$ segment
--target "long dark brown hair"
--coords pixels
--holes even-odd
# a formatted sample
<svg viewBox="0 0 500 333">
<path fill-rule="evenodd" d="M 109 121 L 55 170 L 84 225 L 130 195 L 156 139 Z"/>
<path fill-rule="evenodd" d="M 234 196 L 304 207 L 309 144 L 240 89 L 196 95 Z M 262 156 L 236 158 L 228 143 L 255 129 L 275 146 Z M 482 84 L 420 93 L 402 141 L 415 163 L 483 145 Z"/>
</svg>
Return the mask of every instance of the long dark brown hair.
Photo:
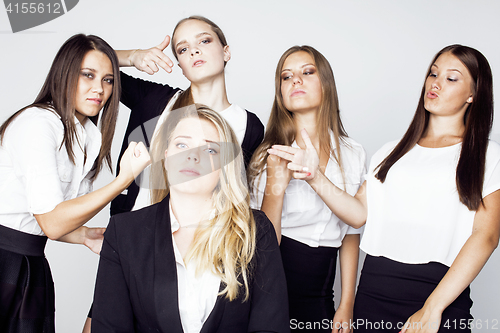
<svg viewBox="0 0 500 333">
<path fill-rule="evenodd" d="M 83 59 L 89 51 L 94 50 L 102 52 L 110 59 L 113 70 L 114 82 L 111 95 L 102 110 L 98 115 L 89 118 L 95 125 L 101 116 L 100 127 L 102 135 L 102 142 L 100 151 L 92 170 L 96 171 L 91 179 L 95 179 L 105 163 L 111 171 L 112 167 L 110 151 L 118 112 L 120 93 L 120 78 L 118 60 L 114 51 L 105 41 L 94 35 L 77 34 L 68 39 L 58 51 L 41 90 L 33 103 L 16 112 L 0 126 L 0 145 L 3 141 L 5 132 L 10 123 L 21 113 L 28 108 L 36 107 L 55 112 L 60 116 L 64 127 L 64 135 L 60 148 L 65 144 L 70 161 L 74 164 L 75 155 L 73 151 L 74 139 L 78 140 L 76 132 L 75 120 L 75 104 L 76 92 Z"/>
<path fill-rule="evenodd" d="M 493 121 L 493 94 L 492 73 L 487 59 L 478 51 L 469 47 L 455 44 L 445 47 L 435 55 L 427 71 L 426 77 L 430 75 L 431 68 L 440 55 L 449 51 L 467 67 L 472 79 L 473 100 L 467 108 L 464 117 L 465 131 L 463 135 L 461 152 L 456 171 L 456 183 L 460 201 L 472 211 L 477 210 L 482 203 L 482 190 L 484 178 L 486 154 L 489 136 Z M 425 85 L 424 83 L 415 115 L 406 133 L 390 154 L 379 164 L 376 176 L 380 181 L 384 182 L 391 167 L 404 155 L 415 146 L 427 129 L 429 118 L 429 112 L 424 108 Z"/>
<path fill-rule="evenodd" d="M 303 51 L 309 53 L 313 59 L 318 72 L 322 89 L 322 96 L 321 105 L 316 118 L 316 127 L 318 131 L 320 143 L 320 150 L 329 156 L 333 155 L 335 160 L 340 167 L 343 177 L 344 173 L 340 148 L 333 152 L 335 147 L 331 147 L 331 140 L 329 130 L 333 132 L 336 146 L 340 147 L 340 142 L 346 143 L 347 134 L 341 121 L 338 98 L 334 76 L 332 69 L 328 61 L 321 53 L 311 46 L 303 45 L 305 46 L 294 46 L 285 51 L 278 63 L 275 75 L 275 97 L 264 138 L 261 144 L 256 150 L 253 156 L 248 170 L 250 187 L 254 185 L 254 181 L 261 173 L 265 167 L 268 155 L 267 151 L 272 145 L 277 144 L 290 146 L 297 136 L 293 118 L 293 113 L 285 108 L 281 91 L 281 73 L 284 63 L 289 56 L 296 52 Z"/>
<path fill-rule="evenodd" d="M 210 26 L 212 30 L 217 36 L 223 48 L 228 45 L 224 34 L 217 24 L 207 18 L 202 16 L 195 15 L 183 19 L 178 22 L 173 31 L 172 36 L 171 48 L 174 56 L 178 61 L 178 56 L 175 48 L 174 37 L 177 30 L 180 25 L 185 22 L 191 20 L 197 20 L 206 23 Z M 194 104 L 194 101 L 192 95 L 191 87 L 188 87 L 185 91 L 181 92 L 178 98 L 171 109 L 174 110 L 190 105 Z"/>
</svg>

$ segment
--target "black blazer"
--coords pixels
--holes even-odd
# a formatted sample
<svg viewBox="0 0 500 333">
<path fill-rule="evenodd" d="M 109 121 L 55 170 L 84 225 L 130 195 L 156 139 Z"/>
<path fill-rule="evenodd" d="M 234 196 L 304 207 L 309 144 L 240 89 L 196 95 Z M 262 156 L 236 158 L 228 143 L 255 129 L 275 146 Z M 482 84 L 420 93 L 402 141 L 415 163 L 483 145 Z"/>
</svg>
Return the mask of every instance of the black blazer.
<svg viewBox="0 0 500 333">
<path fill-rule="evenodd" d="M 120 160 L 130 141 L 142 141 L 148 148 L 150 145 L 150 140 L 157 122 L 158 118 L 164 110 L 170 100 L 180 89 L 161 84 L 143 80 L 133 77 L 121 72 L 121 102 L 131 109 L 129 121 L 126 130 L 119 157 Z M 258 117 L 253 113 L 247 111 L 247 122 L 245 135 L 241 146 L 246 167 L 248 165 L 253 154 L 262 141 L 264 136 L 264 127 Z M 134 205 L 139 191 L 139 186 L 134 181 L 127 190 L 127 194 L 120 194 L 111 202 L 111 215 L 119 213 L 131 211 Z M 117 167 L 117 175 L 119 171 L 119 164 Z"/>
<path fill-rule="evenodd" d="M 98 270 L 94 298 L 92 325 L 92 332 L 183 332 L 178 307 L 178 292 L 176 266 L 172 240 L 169 210 L 169 196 L 161 202 L 140 210 L 113 216 L 106 230 Z M 242 303 L 242 296 L 230 303 L 225 297 L 218 296 L 213 310 L 203 325 L 202 333 L 217 332 L 224 333 L 247 332 L 289 332 L 289 321 L 286 282 L 279 249 L 273 226 L 262 211 L 253 211 L 257 227 L 257 246 L 250 283 L 250 299 Z"/>
</svg>

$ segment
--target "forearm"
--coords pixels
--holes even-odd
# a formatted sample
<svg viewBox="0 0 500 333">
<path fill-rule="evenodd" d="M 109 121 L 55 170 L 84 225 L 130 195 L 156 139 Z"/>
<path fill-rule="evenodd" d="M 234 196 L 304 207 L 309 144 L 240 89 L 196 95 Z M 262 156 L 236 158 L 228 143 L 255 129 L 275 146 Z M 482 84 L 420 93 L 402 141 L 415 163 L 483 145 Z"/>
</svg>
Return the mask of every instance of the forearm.
<svg viewBox="0 0 500 333">
<path fill-rule="evenodd" d="M 281 240 L 281 222 L 283 203 L 285 193 L 280 191 L 280 193 L 273 193 L 272 189 L 272 185 L 268 183 L 266 187 L 262 204 L 261 209 L 272 223 L 275 229 L 276 234 L 279 244 Z"/>
<path fill-rule="evenodd" d="M 355 197 L 352 196 L 343 190 L 334 185 L 323 173 L 319 172 L 314 179 L 307 181 L 314 190 L 321 198 L 334 214 L 347 224 L 355 228 L 359 228 L 366 222 L 367 214 L 365 195 L 365 184 L 362 185 Z"/>
<path fill-rule="evenodd" d="M 58 241 L 75 244 L 83 244 L 83 243 L 85 239 L 85 235 L 87 227 L 83 226 L 81 226 L 75 230 L 57 239 L 57 241 Z"/>
<path fill-rule="evenodd" d="M 128 67 L 133 66 L 133 61 L 132 63 L 131 57 L 137 50 L 135 49 L 133 50 L 115 50 L 115 52 L 117 56 L 119 62 L 119 66 L 122 67 Z"/>
<path fill-rule="evenodd" d="M 122 180 L 119 176 L 108 185 L 102 188 L 90 193 L 77 198 L 62 202 L 58 205 L 51 212 L 44 214 L 34 215 L 43 231 L 49 238 L 54 240 L 62 238 L 65 241 L 74 242 L 79 236 L 78 232 L 73 235 L 67 235 L 80 227 L 88 221 L 94 216 L 122 191 L 127 188 L 130 182 Z M 66 234 L 69 238 L 63 238 Z M 84 231 L 81 228 L 80 232 Z"/>
<path fill-rule="evenodd" d="M 495 249 L 498 243 L 498 239 L 486 232 L 475 232 L 469 238 L 462 248 L 459 254 L 444 277 L 433 292 L 428 298 L 425 304 L 432 311 L 444 311 L 463 291 L 477 276 Z"/>
<path fill-rule="evenodd" d="M 341 299 L 339 307 L 346 307 L 352 311 L 354 305 L 355 293 L 357 277 L 359 254 L 360 234 L 351 234 L 345 236 L 339 251 L 340 268 L 341 278 Z"/>
</svg>

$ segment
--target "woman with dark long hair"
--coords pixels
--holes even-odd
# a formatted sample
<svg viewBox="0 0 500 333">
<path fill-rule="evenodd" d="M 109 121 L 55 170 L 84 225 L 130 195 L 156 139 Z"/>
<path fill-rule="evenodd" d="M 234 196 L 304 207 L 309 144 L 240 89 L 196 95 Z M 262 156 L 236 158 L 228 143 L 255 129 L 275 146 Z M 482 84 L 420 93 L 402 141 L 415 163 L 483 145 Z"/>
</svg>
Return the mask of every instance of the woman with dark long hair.
<svg viewBox="0 0 500 333">
<path fill-rule="evenodd" d="M 310 139 L 319 154 L 319 167 L 330 180 L 354 196 L 365 173 L 365 153 L 363 147 L 347 136 L 341 121 L 338 99 L 333 72 L 326 58 L 311 46 L 293 46 L 281 56 L 277 66 L 275 78 L 275 97 L 263 143 L 259 146 L 252 159 L 249 170 L 249 181 L 252 186 L 253 206 L 262 209 L 273 223 L 280 245 L 287 282 L 290 312 L 290 326 L 294 331 L 323 332 L 342 331 L 349 332 L 348 325 L 352 318 L 359 249 L 359 231 L 351 228 L 338 218 L 326 204 L 323 196 L 301 179 L 292 179 L 292 174 L 287 168 L 287 161 L 268 154 L 274 144 L 305 148 L 305 142 L 301 133 L 306 130 L 312 134 Z M 333 288 L 338 252 L 340 257 L 342 288 L 341 302 L 336 312 L 333 300 Z"/>
<path fill-rule="evenodd" d="M 105 164 L 111 168 L 110 150 L 117 116 L 120 91 L 118 61 L 112 48 L 99 37 L 79 34 L 68 39 L 57 53 L 41 91 L 33 103 L 15 113 L 0 126 L 0 241 L 0 332 L 54 332 L 54 288 L 49 266 L 44 256 L 44 250 L 47 239 L 83 244 L 98 254 L 102 244 L 104 228 L 89 228 L 82 226 L 96 214 L 117 195 L 127 187 L 149 162 L 149 155 L 142 144 L 131 144 L 121 161 L 121 172 L 111 184 L 91 193 L 93 182 Z"/>
<path fill-rule="evenodd" d="M 286 147 L 274 147 L 273 153 L 293 162 L 290 167 L 313 186 L 337 194 L 331 197 L 330 206 L 347 223 L 356 226 L 367 224 L 360 248 L 367 253 L 355 302 L 356 332 L 372 332 L 378 330 L 392 332 L 450 332 L 458 331 L 470 332 L 473 327 L 469 284 L 474 280 L 498 244 L 500 233 L 500 146 L 489 139 L 493 118 L 493 93 L 491 69 L 485 57 L 474 48 L 451 44 L 437 53 L 430 65 L 415 115 L 404 137 L 398 142 L 391 142 L 383 146 L 372 158 L 367 179 L 354 198 L 327 182 L 314 163 L 316 153 L 310 144 L 305 152 Z M 300 169 L 305 166 L 311 169 L 311 175 L 307 175 Z"/>
<path fill-rule="evenodd" d="M 235 133 L 220 114 L 204 106 L 197 104 L 171 111 L 160 127 L 152 149 L 152 192 L 153 204 L 142 209 L 112 216 L 105 237 L 96 282 L 92 326 L 92 332 L 285 332 L 289 332 L 286 284 L 278 246 L 272 225 L 262 212 L 251 210 L 243 158 Z"/>
</svg>

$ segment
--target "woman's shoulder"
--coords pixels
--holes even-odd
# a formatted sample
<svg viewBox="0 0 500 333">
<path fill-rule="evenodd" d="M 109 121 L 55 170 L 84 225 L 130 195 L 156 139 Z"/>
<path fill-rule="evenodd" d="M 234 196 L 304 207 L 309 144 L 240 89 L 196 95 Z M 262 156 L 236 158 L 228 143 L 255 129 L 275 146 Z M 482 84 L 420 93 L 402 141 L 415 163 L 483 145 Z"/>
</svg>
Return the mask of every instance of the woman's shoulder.
<svg viewBox="0 0 500 333">
<path fill-rule="evenodd" d="M 137 231 L 137 229 L 148 228 L 154 224 L 156 219 L 156 215 L 161 205 L 161 202 L 143 208 L 138 210 L 116 214 L 111 217 L 110 224 L 114 224 L 114 227 L 120 230 L 125 230 L 133 233 Z"/>
<path fill-rule="evenodd" d="M 54 136 L 54 138 L 64 133 L 64 126 L 58 114 L 54 111 L 49 109 L 38 107 L 29 107 L 21 112 L 9 125 L 7 128 L 8 135 L 18 135 L 25 136 L 28 132 L 32 138 L 38 138 L 42 135 L 49 137 Z"/>
</svg>

